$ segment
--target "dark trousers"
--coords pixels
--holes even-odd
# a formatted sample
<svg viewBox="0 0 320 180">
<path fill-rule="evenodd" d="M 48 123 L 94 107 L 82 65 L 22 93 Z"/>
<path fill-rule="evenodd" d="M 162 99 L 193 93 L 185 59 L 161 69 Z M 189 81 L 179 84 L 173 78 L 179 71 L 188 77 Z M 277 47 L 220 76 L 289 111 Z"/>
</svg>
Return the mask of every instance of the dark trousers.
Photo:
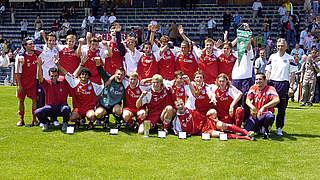
<svg viewBox="0 0 320 180">
<path fill-rule="evenodd" d="M 255 118 L 254 119 L 251 115 L 250 117 L 244 124 L 244 129 L 246 129 L 248 131 L 253 131 L 258 132 L 261 126 L 265 128 L 265 132 L 268 133 L 269 133 L 269 128 L 273 125 L 275 118 L 274 114 L 270 112 L 266 112 L 268 113 L 264 113 L 262 116 Z"/>
<path fill-rule="evenodd" d="M 244 120 L 247 120 L 249 118 L 250 114 L 250 108 L 246 105 L 245 101 L 246 101 L 248 91 L 253 84 L 252 78 L 249 78 L 245 79 L 233 79 L 232 81 L 232 85 L 238 89 L 243 93 L 242 97 L 239 103 L 244 109 Z"/>
<path fill-rule="evenodd" d="M 209 39 L 210 38 L 214 39 L 213 38 L 213 30 L 215 29 L 211 28 L 208 28 Z"/>
<path fill-rule="evenodd" d="M 21 31 L 21 38 L 23 42 L 23 39 L 27 37 L 27 31 Z"/>
<path fill-rule="evenodd" d="M 272 80 L 267 84 L 274 87 L 279 95 L 280 101 L 277 105 L 278 111 L 276 118 L 276 127 L 279 128 L 283 128 L 285 121 L 285 112 L 288 104 L 288 100 L 289 82 L 287 81 L 274 81 Z"/>
<path fill-rule="evenodd" d="M 68 104 L 61 104 L 57 105 L 47 105 L 37 109 L 35 112 L 35 114 L 38 118 L 41 123 L 47 123 L 49 122 L 48 117 L 53 117 L 62 116 L 63 118 L 63 122 L 68 122 L 70 117 L 71 110 Z"/>
</svg>

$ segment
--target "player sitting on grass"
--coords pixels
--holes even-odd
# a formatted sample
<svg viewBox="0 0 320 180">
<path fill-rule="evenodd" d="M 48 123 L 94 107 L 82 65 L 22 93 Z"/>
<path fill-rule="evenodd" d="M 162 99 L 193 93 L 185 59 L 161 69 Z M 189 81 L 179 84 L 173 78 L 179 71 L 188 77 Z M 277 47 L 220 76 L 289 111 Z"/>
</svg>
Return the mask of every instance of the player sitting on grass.
<svg viewBox="0 0 320 180">
<path fill-rule="evenodd" d="M 70 116 L 71 110 L 67 103 L 67 99 L 69 90 L 69 86 L 65 79 L 60 80 L 58 79 L 59 73 L 57 68 L 50 68 L 48 73 L 49 73 L 50 80 L 44 79 L 42 73 L 42 67 L 43 62 L 39 56 L 38 61 L 38 79 L 40 84 L 44 90 L 45 96 L 45 106 L 37 109 L 35 113 L 38 118 L 43 125 L 42 127 L 43 131 L 48 130 L 48 124 L 49 122 L 48 117 L 53 117 L 62 116 L 63 120 L 62 131 L 66 131 L 68 123 Z M 55 55 L 55 62 L 57 58 Z"/>
<path fill-rule="evenodd" d="M 211 137 L 219 137 L 220 133 L 221 133 L 225 130 L 227 130 L 235 133 L 239 133 L 242 135 L 239 135 L 228 133 L 227 134 L 228 139 L 243 139 L 252 140 L 254 139 L 249 136 L 254 135 L 252 131 L 248 132 L 245 130 L 234 125 L 224 123 L 215 119 L 216 118 L 207 117 L 203 115 L 197 111 L 186 108 L 182 99 L 177 99 L 175 102 L 175 106 L 177 110 L 176 117 L 176 119 L 174 123 L 174 131 L 176 135 L 180 132 L 186 132 L 187 134 L 194 135 L 200 135 L 203 133 L 209 133 Z"/>
<path fill-rule="evenodd" d="M 247 98 L 246 103 L 251 110 L 251 115 L 249 119 L 245 121 L 244 126 L 246 130 L 254 131 L 258 132 L 261 126 L 262 126 L 263 139 L 268 139 L 269 137 L 270 129 L 273 124 L 275 119 L 274 112 L 274 108 L 280 101 L 280 100 L 275 88 L 267 85 L 266 75 L 262 73 L 257 73 L 255 76 L 255 84 L 249 89 Z"/>
<path fill-rule="evenodd" d="M 74 75 L 72 75 L 66 71 L 63 67 L 61 67 L 58 61 L 54 61 L 63 75 L 65 75 L 65 78 L 69 84 L 72 89 L 72 100 L 74 108 L 73 112 L 71 113 L 70 120 L 75 122 L 75 127 L 78 128 L 80 124 L 80 119 L 85 117 L 89 120 L 88 129 L 93 129 L 93 123 L 95 120 L 95 113 L 94 108 L 97 103 L 97 98 L 101 93 L 103 89 L 103 86 L 98 85 L 94 83 L 89 80 L 91 73 L 87 68 L 81 67 L 86 63 L 87 57 L 82 55 L 81 60 L 79 67 L 75 70 Z"/>
</svg>

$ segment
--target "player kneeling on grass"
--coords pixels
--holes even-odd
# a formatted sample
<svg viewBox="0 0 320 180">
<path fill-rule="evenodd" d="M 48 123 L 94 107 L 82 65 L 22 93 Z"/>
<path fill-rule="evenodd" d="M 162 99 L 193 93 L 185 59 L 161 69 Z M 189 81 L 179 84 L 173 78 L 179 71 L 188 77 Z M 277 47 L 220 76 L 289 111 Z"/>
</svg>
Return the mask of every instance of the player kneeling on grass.
<svg viewBox="0 0 320 180">
<path fill-rule="evenodd" d="M 143 92 L 139 98 L 136 103 L 136 107 L 139 108 L 145 105 L 147 105 L 146 106 L 148 110 L 148 114 L 145 120 L 150 120 L 151 122 L 151 128 L 149 129 L 153 129 L 156 127 L 156 123 L 158 122 L 162 122 L 163 124 L 163 129 L 167 134 L 169 126 L 174 114 L 174 110 L 172 106 L 173 104 L 171 91 L 164 87 L 163 83 L 163 79 L 161 75 L 157 74 L 155 74 L 152 78 L 152 84 L 151 91 L 143 91 Z M 139 135 L 144 133 L 144 126 L 142 122 L 139 127 L 138 131 Z"/>
<path fill-rule="evenodd" d="M 141 107 L 139 108 L 136 107 L 136 103 L 138 99 L 141 95 L 143 91 L 147 90 L 149 86 L 145 86 L 139 85 L 138 80 L 139 78 L 137 73 L 132 71 L 129 75 L 129 83 L 124 83 L 126 95 L 122 116 L 124 121 L 130 125 L 132 129 L 134 129 L 136 123 L 141 124 L 143 119 L 147 118 L 146 117 L 146 109 Z M 132 117 L 136 117 L 136 122 L 135 124 Z"/>
<path fill-rule="evenodd" d="M 42 126 L 43 131 L 46 131 L 48 128 L 48 121 L 49 123 L 48 117 L 62 116 L 63 120 L 62 131 L 66 131 L 68 123 L 70 116 L 71 110 L 67 103 L 67 99 L 69 87 L 65 79 L 61 80 L 58 79 L 59 73 L 57 68 L 50 68 L 48 74 L 49 72 L 50 81 L 43 78 L 42 70 L 42 66 L 43 62 L 39 56 L 37 63 L 38 63 L 38 79 L 40 84 L 44 90 L 45 94 L 45 106 L 38 108 L 35 112 L 35 114 L 43 125 Z"/>
<path fill-rule="evenodd" d="M 72 89 L 71 92 L 74 109 L 70 117 L 71 121 L 75 122 L 75 127 L 78 128 L 80 124 L 80 119 L 85 117 L 89 120 L 88 129 L 93 129 L 93 123 L 95 120 L 95 115 L 94 108 L 97 103 L 97 97 L 101 94 L 103 87 L 94 83 L 89 80 L 91 73 L 87 68 L 82 67 L 87 60 L 87 56 L 82 56 L 81 61 L 78 68 L 75 71 L 73 76 L 65 70 L 59 63 L 59 62 L 56 58 L 55 63 L 63 75 L 65 75 L 65 78 L 69 84 Z"/>
<path fill-rule="evenodd" d="M 269 137 L 270 129 L 272 126 L 275 119 L 274 112 L 274 108 L 280 101 L 280 100 L 275 88 L 272 86 L 268 86 L 265 74 L 261 73 L 257 73 L 255 76 L 255 84 L 249 89 L 246 101 L 246 105 L 247 104 L 251 110 L 251 115 L 249 119 L 245 121 L 244 126 L 246 130 L 254 131 L 258 132 L 261 126 L 262 126 L 263 139 L 268 139 Z"/>
<path fill-rule="evenodd" d="M 175 102 L 175 106 L 177 110 L 176 117 L 176 119 L 174 123 L 174 131 L 176 135 L 180 132 L 186 132 L 187 134 L 194 135 L 200 135 L 203 133 L 209 133 L 211 137 L 219 137 L 219 135 L 222 131 L 227 130 L 235 133 L 239 133 L 242 135 L 239 135 L 228 133 L 227 134 L 228 139 L 243 139 L 252 140 L 254 139 L 249 136 L 254 135 L 252 131 L 248 132 L 245 130 L 241 128 L 234 125 L 224 123 L 220 121 L 216 120 L 214 116 L 207 117 L 201 114 L 200 112 L 186 108 L 182 99 L 177 99 Z"/>
<path fill-rule="evenodd" d="M 125 89 L 122 83 L 123 78 L 124 80 L 125 74 L 125 70 L 122 68 L 117 68 L 115 74 L 114 80 L 111 81 L 110 85 L 107 86 L 103 89 L 101 97 L 99 98 L 97 108 L 95 112 L 95 116 L 102 121 L 104 121 L 103 126 L 105 128 L 107 127 L 108 123 L 108 119 L 101 119 L 106 115 L 112 114 L 115 118 L 115 128 L 118 129 L 121 127 L 121 119 L 122 109 L 121 104 L 125 97 Z M 103 67 L 101 65 L 101 61 L 99 58 L 96 62 L 97 71 L 104 82 L 105 83 L 110 79 L 111 75 L 105 71 Z"/>
</svg>

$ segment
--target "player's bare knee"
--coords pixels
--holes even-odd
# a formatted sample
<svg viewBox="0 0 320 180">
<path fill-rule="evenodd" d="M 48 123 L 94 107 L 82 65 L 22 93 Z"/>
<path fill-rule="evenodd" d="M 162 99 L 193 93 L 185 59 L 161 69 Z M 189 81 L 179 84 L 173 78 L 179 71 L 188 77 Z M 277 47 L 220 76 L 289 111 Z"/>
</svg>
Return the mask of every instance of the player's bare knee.
<svg viewBox="0 0 320 180">
<path fill-rule="evenodd" d="M 98 118 L 102 118 L 104 114 L 105 110 L 103 108 L 99 107 L 99 109 L 98 107 L 94 113 L 94 116 Z"/>
<path fill-rule="evenodd" d="M 138 110 L 137 116 L 142 120 L 144 120 L 145 119 L 147 115 L 145 110 L 140 110 L 139 112 Z"/>
<path fill-rule="evenodd" d="M 80 117 L 79 113 L 75 112 L 72 112 L 70 117 L 70 121 L 76 120 L 80 118 Z"/>
<path fill-rule="evenodd" d="M 130 118 L 132 113 L 129 111 L 126 110 L 122 112 L 124 113 L 122 114 L 123 120 L 127 122 Z"/>
<path fill-rule="evenodd" d="M 224 130 L 223 127 L 223 125 L 224 123 L 220 121 L 219 120 L 216 124 L 216 128 L 219 130 Z"/>
<path fill-rule="evenodd" d="M 221 132 L 213 130 L 210 132 L 211 137 L 219 137 L 219 136 Z"/>
<path fill-rule="evenodd" d="M 88 111 L 86 115 L 89 120 L 91 121 L 95 120 L 95 116 L 96 118 L 95 113 L 93 110 L 89 110 L 91 111 Z"/>
<path fill-rule="evenodd" d="M 113 108 L 113 113 L 118 114 L 116 115 L 121 115 L 122 114 L 122 110 L 121 106 L 117 104 L 117 106 L 116 104 Z"/>
</svg>

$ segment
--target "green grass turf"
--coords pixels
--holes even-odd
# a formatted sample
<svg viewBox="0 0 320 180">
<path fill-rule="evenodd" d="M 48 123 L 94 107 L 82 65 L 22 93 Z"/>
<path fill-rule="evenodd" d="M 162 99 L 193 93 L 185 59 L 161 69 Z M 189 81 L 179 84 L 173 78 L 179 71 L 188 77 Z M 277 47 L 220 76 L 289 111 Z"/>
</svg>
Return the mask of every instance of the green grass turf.
<svg viewBox="0 0 320 180">
<path fill-rule="evenodd" d="M 185 140 L 181 140 L 171 134 L 165 139 L 158 139 L 155 134 L 148 138 L 126 131 L 120 131 L 119 135 L 111 135 L 99 129 L 93 131 L 81 130 L 72 135 L 66 135 L 58 129 L 43 133 L 40 127 L 27 128 L 14 126 L 18 119 L 17 110 L 17 100 L 15 96 L 15 87 L 6 87 L 0 86 L 0 179 L 320 179 L 320 173 L 320 134 L 320 105 L 316 104 L 310 108 L 306 107 L 300 108 L 297 103 L 290 103 L 288 108 L 285 128 L 283 137 L 276 137 L 273 130 L 270 140 L 263 140 L 258 136 L 255 141 L 238 140 L 220 141 L 216 138 L 205 142 L 198 136 L 194 136 Z M 31 112 L 31 101 L 26 99 L 26 122 L 30 123 L 32 119 Z"/>
</svg>

